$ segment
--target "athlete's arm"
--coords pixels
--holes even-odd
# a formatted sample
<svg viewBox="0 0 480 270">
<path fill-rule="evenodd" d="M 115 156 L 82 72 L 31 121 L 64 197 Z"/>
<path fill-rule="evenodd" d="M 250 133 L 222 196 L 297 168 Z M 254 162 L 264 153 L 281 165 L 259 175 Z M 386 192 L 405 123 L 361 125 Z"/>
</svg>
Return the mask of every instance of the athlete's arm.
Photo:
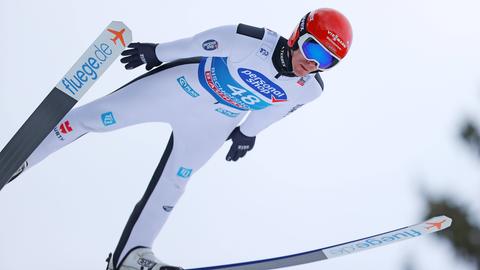
<svg viewBox="0 0 480 270">
<path fill-rule="evenodd" d="M 231 25 L 229 26 L 223 26 L 214 28 L 200 33 L 195 36 L 161 44 L 155 43 L 131 43 L 128 49 L 121 53 L 124 57 L 120 61 L 125 64 L 125 69 L 133 69 L 146 63 L 146 69 L 149 70 L 163 63 L 179 59 L 200 56 L 206 56 L 204 57 L 215 56 L 224 57 L 228 56 L 235 42 L 234 41 L 237 26 Z"/>
<path fill-rule="evenodd" d="M 192 37 L 182 39 L 170 42 L 158 44 L 155 49 L 156 55 L 159 60 L 163 62 L 169 62 L 178 59 L 199 56 L 203 56 L 207 57 L 214 56 L 225 57 L 229 55 L 230 51 L 234 44 L 235 35 L 237 29 L 237 25 L 230 25 L 226 26 L 220 26 L 197 34 Z"/>
</svg>

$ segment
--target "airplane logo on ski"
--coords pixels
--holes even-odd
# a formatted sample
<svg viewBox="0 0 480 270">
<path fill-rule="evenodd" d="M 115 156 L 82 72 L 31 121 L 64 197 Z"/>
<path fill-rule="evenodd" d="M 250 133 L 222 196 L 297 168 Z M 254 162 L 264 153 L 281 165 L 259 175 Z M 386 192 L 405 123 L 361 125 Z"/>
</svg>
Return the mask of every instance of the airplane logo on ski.
<svg viewBox="0 0 480 270">
<path fill-rule="evenodd" d="M 439 222 L 427 222 L 426 224 L 431 226 L 426 227 L 427 230 L 434 228 L 436 228 L 438 230 L 442 229 L 442 225 L 448 220 L 446 219 L 443 220 Z"/>
<path fill-rule="evenodd" d="M 125 31 L 125 28 L 124 28 L 119 31 L 117 31 L 113 29 L 108 29 L 106 30 L 115 35 L 114 38 L 111 38 L 115 45 L 117 45 L 117 40 L 120 40 L 121 43 L 124 48 L 126 46 L 123 35 Z"/>
</svg>

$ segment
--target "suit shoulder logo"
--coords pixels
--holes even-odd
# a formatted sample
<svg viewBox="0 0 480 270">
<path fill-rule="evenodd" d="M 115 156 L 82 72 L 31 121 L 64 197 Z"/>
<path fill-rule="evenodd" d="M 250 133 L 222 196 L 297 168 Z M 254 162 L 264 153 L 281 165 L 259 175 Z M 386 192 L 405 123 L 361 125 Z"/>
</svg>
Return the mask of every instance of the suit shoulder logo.
<svg viewBox="0 0 480 270">
<path fill-rule="evenodd" d="M 207 40 L 202 43 L 202 46 L 204 50 L 211 51 L 218 49 L 219 44 L 218 43 L 216 40 L 212 39 L 208 40 Z"/>
</svg>

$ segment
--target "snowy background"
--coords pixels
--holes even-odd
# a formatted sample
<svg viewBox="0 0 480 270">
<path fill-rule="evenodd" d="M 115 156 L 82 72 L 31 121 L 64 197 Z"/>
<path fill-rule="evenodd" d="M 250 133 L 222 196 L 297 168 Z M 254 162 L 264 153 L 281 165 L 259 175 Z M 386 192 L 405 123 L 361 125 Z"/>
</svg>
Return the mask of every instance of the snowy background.
<svg viewBox="0 0 480 270">
<path fill-rule="evenodd" d="M 480 119 L 480 35 L 479 2 L 470 0 L 338 1 L 190 1 L 27 1 L 0 0 L 0 125 L 0 148 L 4 146 L 50 90 L 111 20 L 122 20 L 132 29 L 135 41 L 163 42 L 185 37 L 218 25 L 244 23 L 271 28 L 287 38 L 305 12 L 320 7 L 332 7 L 340 10 L 350 19 L 355 31 L 351 52 L 343 63 L 323 76 L 327 88 L 322 97 L 258 135 L 256 148 L 238 163 L 226 163 L 227 143 L 192 179 L 187 190 L 155 244 L 154 250 L 162 260 L 189 268 L 257 259 L 306 251 L 394 229 L 421 221 L 425 210 L 420 190 L 427 190 L 434 194 L 452 194 L 468 202 L 471 213 L 480 213 L 480 171 L 475 159 L 458 139 L 458 131 L 464 116 Z M 131 127 L 107 134 L 91 134 L 54 154 L 0 192 L 0 270 L 22 269 L 77 270 L 106 268 L 104 259 L 114 248 L 134 205 L 140 198 L 160 158 L 170 133 L 169 125 L 154 123 Z M 460 270 L 473 268 L 455 257 L 447 244 L 433 237 L 425 237 L 333 260 L 295 267 L 294 269 L 378 269 L 401 270 L 410 261 L 419 269 Z M 84 104 L 108 93 L 140 74 L 144 70 L 126 71 L 117 61 L 79 103 Z"/>
</svg>

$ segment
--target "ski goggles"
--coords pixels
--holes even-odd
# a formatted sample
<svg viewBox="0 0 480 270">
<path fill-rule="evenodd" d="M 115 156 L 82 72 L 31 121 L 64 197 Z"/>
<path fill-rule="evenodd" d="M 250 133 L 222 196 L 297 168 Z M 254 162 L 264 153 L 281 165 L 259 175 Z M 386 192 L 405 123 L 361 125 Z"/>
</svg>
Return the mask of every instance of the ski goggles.
<svg viewBox="0 0 480 270">
<path fill-rule="evenodd" d="M 337 64 L 341 60 L 334 55 L 319 42 L 311 34 L 307 33 L 300 37 L 298 41 L 299 47 L 304 57 L 309 60 L 316 62 L 319 70 L 326 70 L 331 68 Z"/>
</svg>

